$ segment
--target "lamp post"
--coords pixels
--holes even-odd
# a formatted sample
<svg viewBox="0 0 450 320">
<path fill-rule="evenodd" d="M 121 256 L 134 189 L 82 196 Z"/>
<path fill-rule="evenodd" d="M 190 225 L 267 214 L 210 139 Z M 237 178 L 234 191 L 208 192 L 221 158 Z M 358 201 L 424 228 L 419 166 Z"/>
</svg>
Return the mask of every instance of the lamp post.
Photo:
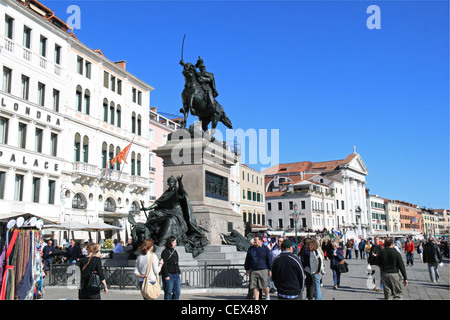
<svg viewBox="0 0 450 320">
<path fill-rule="evenodd" d="M 298 220 L 301 213 L 297 212 L 298 206 L 299 205 L 295 204 L 293 205 L 294 211 L 291 215 L 290 213 L 290 217 L 292 217 L 294 221 L 295 231 L 295 246 L 296 252 L 298 249 L 298 242 L 297 231 L 298 233 L 297 224 L 297 220 Z"/>
</svg>

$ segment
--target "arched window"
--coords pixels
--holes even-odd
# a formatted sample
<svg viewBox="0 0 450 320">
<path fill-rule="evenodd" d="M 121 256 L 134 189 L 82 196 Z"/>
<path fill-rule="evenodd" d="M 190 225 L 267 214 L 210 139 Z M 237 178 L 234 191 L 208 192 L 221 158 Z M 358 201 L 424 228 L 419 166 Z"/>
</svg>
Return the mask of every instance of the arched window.
<svg viewBox="0 0 450 320">
<path fill-rule="evenodd" d="M 116 103 L 112 102 L 110 104 L 110 120 L 109 118 L 110 124 L 114 125 L 115 115 L 115 104 Z"/>
<path fill-rule="evenodd" d="M 136 173 L 136 156 L 135 152 L 132 152 L 131 159 L 131 175 L 135 175 Z"/>
<path fill-rule="evenodd" d="M 137 176 L 141 176 L 141 156 L 139 153 L 137 156 L 136 170 L 136 174 Z"/>
<path fill-rule="evenodd" d="M 115 169 L 120 171 L 120 165 L 119 161 L 115 163 Z M 116 156 L 121 152 L 120 147 L 116 147 Z"/>
<path fill-rule="evenodd" d="M 108 150 L 107 143 L 105 142 L 103 142 L 102 147 L 102 168 L 107 168 L 108 157 L 107 154 L 107 148 Z"/>
<path fill-rule="evenodd" d="M 83 139 L 83 150 L 82 148 L 83 156 L 83 162 L 88 163 L 89 153 L 89 138 L 86 136 L 84 136 Z"/>
<path fill-rule="evenodd" d="M 81 138 L 80 134 L 76 133 L 75 135 L 74 144 L 74 160 L 75 162 L 79 162 L 80 160 L 81 140 Z"/>
<path fill-rule="evenodd" d="M 72 208 L 79 209 L 86 209 L 87 205 L 86 199 L 82 193 L 76 193 L 72 201 Z"/>
<path fill-rule="evenodd" d="M 104 122 L 108 122 L 108 100 L 105 98 L 104 97 L 103 104 L 103 120 Z"/>
<path fill-rule="evenodd" d="M 116 121 L 117 127 L 121 127 L 121 107 L 118 103 L 116 110 Z"/>
<path fill-rule="evenodd" d="M 139 204 L 137 201 L 133 201 L 130 207 L 130 211 L 129 212 L 133 214 L 138 214 L 140 213 L 140 209 Z"/>
<path fill-rule="evenodd" d="M 113 198 L 110 197 L 106 199 L 104 206 L 104 211 L 111 212 L 115 212 L 116 210 L 116 204 Z"/>
<path fill-rule="evenodd" d="M 141 135 L 142 131 L 142 122 L 141 115 L 138 115 L 137 120 L 137 134 L 140 135 Z"/>
<path fill-rule="evenodd" d="M 109 160 L 107 161 L 111 161 L 114 157 L 114 146 L 111 144 L 109 147 Z M 110 163 L 110 168 L 112 169 L 114 168 Z"/>
<path fill-rule="evenodd" d="M 90 92 L 87 88 L 84 93 L 84 110 L 85 114 L 89 115 L 90 113 Z"/>
<path fill-rule="evenodd" d="M 136 115 L 134 111 L 132 114 L 131 123 L 132 121 L 131 125 L 131 129 L 132 133 L 136 133 Z"/>
<path fill-rule="evenodd" d="M 81 112 L 82 110 L 82 89 L 80 85 L 79 84 L 76 88 L 76 107 L 77 111 Z"/>
</svg>

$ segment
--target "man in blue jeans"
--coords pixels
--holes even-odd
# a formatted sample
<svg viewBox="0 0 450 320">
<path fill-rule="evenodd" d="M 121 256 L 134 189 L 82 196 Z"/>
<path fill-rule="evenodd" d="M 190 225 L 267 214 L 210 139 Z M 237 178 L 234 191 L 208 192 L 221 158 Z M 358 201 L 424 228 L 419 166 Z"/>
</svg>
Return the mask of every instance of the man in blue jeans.
<svg viewBox="0 0 450 320">
<path fill-rule="evenodd" d="M 179 259 L 176 249 L 177 241 L 175 237 L 171 235 L 166 241 L 165 248 L 161 254 L 161 258 L 163 259 L 164 263 L 161 269 L 161 275 L 163 280 L 164 300 L 179 300 L 180 295 L 181 279 L 181 272 L 179 266 Z"/>
</svg>

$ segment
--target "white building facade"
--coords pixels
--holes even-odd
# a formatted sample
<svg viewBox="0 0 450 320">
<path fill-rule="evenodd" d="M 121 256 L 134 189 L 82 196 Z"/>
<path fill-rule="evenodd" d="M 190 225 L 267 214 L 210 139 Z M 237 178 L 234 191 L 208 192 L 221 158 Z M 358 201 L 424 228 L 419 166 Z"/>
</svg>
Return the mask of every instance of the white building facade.
<svg viewBox="0 0 450 320">
<path fill-rule="evenodd" d="M 364 238 L 369 234 L 370 228 L 365 192 L 367 169 L 360 155 L 355 152 L 342 160 L 320 162 L 314 163 L 310 161 L 287 164 L 280 164 L 264 171 L 266 178 L 266 205 L 268 221 L 273 230 L 281 230 L 292 227 L 295 222 L 293 214 L 295 205 L 300 215 L 296 226 L 304 231 L 322 231 L 323 229 L 339 231 L 344 234 L 345 238 L 351 239 Z"/>
<path fill-rule="evenodd" d="M 86 223 L 101 221 L 123 228 L 119 233 L 101 235 L 126 240 L 130 233 L 130 227 L 127 221 L 128 211 L 139 215 L 140 200 L 148 200 L 149 180 L 149 98 L 153 88 L 126 71 L 125 61 L 111 62 L 98 50 L 92 50 L 70 34 L 62 21 L 45 19 L 49 16 L 49 9 L 40 5 L 37 1 L 24 2 L 7 0 L 0 11 L 0 66 L 3 72 L 0 96 L 0 121 L 1 126 L 0 147 L 0 216 L 28 213 L 35 214 L 54 222 L 75 221 Z M 108 162 L 132 142 L 125 163 L 111 167 Z M 96 239 L 97 235 L 83 233 L 67 236 Z"/>
</svg>

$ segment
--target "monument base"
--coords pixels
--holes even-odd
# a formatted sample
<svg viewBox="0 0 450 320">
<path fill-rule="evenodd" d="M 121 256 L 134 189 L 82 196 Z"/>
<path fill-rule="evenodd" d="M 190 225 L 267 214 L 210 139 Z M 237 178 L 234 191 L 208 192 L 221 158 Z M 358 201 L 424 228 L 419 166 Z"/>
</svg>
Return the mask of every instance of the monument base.
<svg viewBox="0 0 450 320">
<path fill-rule="evenodd" d="M 163 159 L 165 182 L 171 176 L 183 176 L 183 186 L 189 198 L 198 226 L 205 230 L 205 236 L 209 244 L 216 245 L 222 244 L 221 234 L 228 234 L 234 229 L 244 234 L 245 228 L 241 215 L 232 210 L 229 193 L 230 187 L 230 168 L 239 161 L 238 155 L 228 150 L 224 144 L 217 141 L 213 141 L 208 137 L 204 137 L 202 131 L 194 127 L 189 130 L 183 129 L 177 130 L 170 135 L 167 144 L 155 150 L 156 155 Z"/>
</svg>

